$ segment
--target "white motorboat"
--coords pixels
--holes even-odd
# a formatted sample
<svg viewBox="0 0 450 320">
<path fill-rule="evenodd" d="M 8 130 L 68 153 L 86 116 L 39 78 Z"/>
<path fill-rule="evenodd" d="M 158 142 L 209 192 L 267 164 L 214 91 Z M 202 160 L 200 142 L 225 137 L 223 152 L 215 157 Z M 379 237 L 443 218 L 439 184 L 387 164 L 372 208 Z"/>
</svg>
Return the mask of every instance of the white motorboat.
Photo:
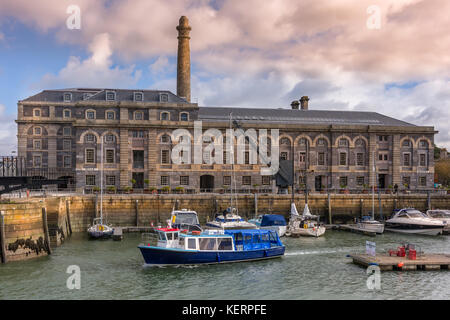
<svg viewBox="0 0 450 320">
<path fill-rule="evenodd" d="M 363 216 L 354 226 L 362 231 L 374 232 L 378 234 L 382 234 L 384 231 L 384 224 L 377 221 L 372 218 L 374 217 L 368 216 Z"/>
<path fill-rule="evenodd" d="M 299 216 L 294 202 L 291 205 L 291 216 L 289 220 L 289 224 L 287 229 L 286 236 L 296 237 L 303 236 L 317 237 L 321 236 L 325 233 L 326 229 L 323 225 L 320 225 L 319 221 L 319 217 L 310 213 L 309 208 L 307 203 L 305 206 L 302 216 Z"/>
<path fill-rule="evenodd" d="M 262 215 L 259 215 L 258 218 L 254 219 L 250 219 L 249 222 L 255 224 L 259 229 L 263 229 L 272 230 L 277 232 L 279 237 L 281 237 L 285 235 L 287 229 L 286 222 L 284 216 L 276 214 L 266 214 Z"/>
<path fill-rule="evenodd" d="M 427 216 L 433 219 L 435 219 L 443 222 L 444 224 L 443 234 L 450 234 L 450 210 L 436 209 L 434 210 L 429 210 L 426 212 Z"/>
<path fill-rule="evenodd" d="M 385 225 L 385 230 L 395 232 L 411 234 L 434 235 L 438 235 L 443 233 L 444 226 L 445 226 L 443 221 L 437 220 L 429 217 L 423 213 L 413 208 L 404 208 L 395 213 L 390 219 L 386 220 Z"/>
<path fill-rule="evenodd" d="M 206 223 L 206 228 L 230 229 L 255 229 L 258 227 L 254 224 L 246 221 L 239 215 L 238 216 L 237 209 L 233 207 L 228 207 L 224 212 L 220 214 L 220 213 L 216 214 L 215 219 L 212 221 Z"/>
</svg>

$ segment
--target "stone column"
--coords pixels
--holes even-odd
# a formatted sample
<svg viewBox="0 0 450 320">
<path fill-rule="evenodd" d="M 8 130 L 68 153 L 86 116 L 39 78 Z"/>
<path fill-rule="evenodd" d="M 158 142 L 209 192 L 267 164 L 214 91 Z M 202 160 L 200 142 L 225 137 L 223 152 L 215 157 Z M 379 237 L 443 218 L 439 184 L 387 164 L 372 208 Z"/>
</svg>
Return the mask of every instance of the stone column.
<svg viewBox="0 0 450 320">
<path fill-rule="evenodd" d="M 158 160 L 158 147 L 159 141 L 155 141 L 157 140 L 157 133 L 155 128 L 153 128 L 149 130 L 148 153 L 148 164 L 149 186 L 157 187 L 157 172 L 156 168 Z"/>
<path fill-rule="evenodd" d="M 178 31 L 178 46 L 177 69 L 177 95 L 184 98 L 189 102 L 191 98 L 190 89 L 190 50 L 189 39 L 190 41 L 189 33 L 191 30 L 188 19 L 183 15 L 179 20 L 179 24 L 176 28 Z"/>
<path fill-rule="evenodd" d="M 120 187 L 122 188 L 126 186 L 129 186 L 130 182 L 129 169 L 129 154 L 128 129 L 121 128 L 120 131 L 120 162 L 119 166 L 120 172 Z"/>
<path fill-rule="evenodd" d="M 392 171 L 392 175 L 393 173 L 392 179 L 392 183 L 393 187 L 396 183 L 400 188 L 401 182 L 400 169 L 401 165 L 400 148 L 400 136 L 400 134 L 393 135 L 393 146 Z"/>
</svg>

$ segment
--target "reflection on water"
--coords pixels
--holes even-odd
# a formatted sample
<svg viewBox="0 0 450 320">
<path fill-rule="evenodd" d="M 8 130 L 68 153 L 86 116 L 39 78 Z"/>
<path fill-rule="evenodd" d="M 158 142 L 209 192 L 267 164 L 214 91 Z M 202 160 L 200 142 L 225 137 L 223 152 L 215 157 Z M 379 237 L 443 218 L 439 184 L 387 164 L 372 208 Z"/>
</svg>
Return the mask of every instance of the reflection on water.
<svg viewBox="0 0 450 320">
<path fill-rule="evenodd" d="M 137 246 L 140 241 L 140 234 L 124 234 L 124 241 L 88 241 L 85 234 L 75 234 L 50 256 L 22 262 L 13 262 L 0 266 L 0 299 L 446 299 L 450 299 L 450 271 L 385 272 L 381 273 L 381 290 L 369 290 L 366 285 L 367 275 L 365 269 L 352 264 L 347 254 L 365 251 L 365 240 L 376 241 L 378 253 L 397 247 L 402 242 L 412 242 L 427 252 L 441 252 L 450 253 L 450 237 L 443 236 L 435 237 L 404 235 L 389 233 L 374 238 L 356 234 L 329 230 L 322 238 L 283 238 L 287 252 L 283 258 L 262 261 L 226 264 L 182 267 L 146 267 Z M 81 290 L 68 290 L 65 284 L 70 275 L 66 271 L 69 265 L 78 265 L 81 270 Z"/>
</svg>

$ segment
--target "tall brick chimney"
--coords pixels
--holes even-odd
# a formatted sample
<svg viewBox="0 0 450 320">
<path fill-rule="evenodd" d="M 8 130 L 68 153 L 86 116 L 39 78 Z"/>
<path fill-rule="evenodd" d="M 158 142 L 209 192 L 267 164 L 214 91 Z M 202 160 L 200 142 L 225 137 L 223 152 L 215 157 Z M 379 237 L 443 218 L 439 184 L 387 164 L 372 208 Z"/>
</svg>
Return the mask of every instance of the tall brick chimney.
<svg viewBox="0 0 450 320">
<path fill-rule="evenodd" d="M 188 17 L 182 16 L 179 20 L 179 24 L 176 28 L 178 31 L 178 45 L 177 68 L 177 95 L 184 98 L 189 102 L 191 98 L 190 85 L 190 47 L 189 42 L 190 38 L 189 33 L 191 31 L 191 27 L 189 25 Z"/>
<path fill-rule="evenodd" d="M 301 110 L 308 110 L 308 102 L 309 100 L 308 96 L 302 96 L 300 100 Z"/>
</svg>

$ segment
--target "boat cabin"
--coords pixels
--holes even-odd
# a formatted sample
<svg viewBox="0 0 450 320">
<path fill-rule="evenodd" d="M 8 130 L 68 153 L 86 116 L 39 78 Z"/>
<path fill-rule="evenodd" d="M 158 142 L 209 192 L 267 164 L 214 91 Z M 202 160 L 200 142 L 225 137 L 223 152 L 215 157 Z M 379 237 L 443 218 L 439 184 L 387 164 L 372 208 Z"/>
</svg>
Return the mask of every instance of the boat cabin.
<svg viewBox="0 0 450 320">
<path fill-rule="evenodd" d="M 406 209 L 402 209 L 396 213 L 395 212 L 394 217 L 399 218 L 423 218 L 427 216 L 423 213 L 413 208 L 408 208 Z"/>
<path fill-rule="evenodd" d="M 172 227 L 176 228 L 192 230 L 197 230 L 201 231 L 201 229 L 197 213 L 194 211 L 184 209 L 180 210 L 176 210 L 171 213 L 171 223 Z"/>
<path fill-rule="evenodd" d="M 281 215 L 273 214 L 267 214 L 263 216 L 262 217 L 260 226 L 262 227 L 267 226 L 286 226 L 286 222 L 285 218 Z"/>
<path fill-rule="evenodd" d="M 276 246 L 282 246 L 281 240 L 280 240 L 276 231 L 269 230 L 265 229 L 247 229 L 243 230 L 226 230 L 225 233 L 231 235 L 232 235 L 235 245 L 235 251 L 244 251 L 260 249 L 267 249 Z"/>
<path fill-rule="evenodd" d="M 159 228 L 155 229 L 157 236 L 157 245 L 158 247 L 171 248 L 176 248 L 178 247 L 180 230 L 176 228 Z"/>
<path fill-rule="evenodd" d="M 444 219 L 442 218 L 450 219 L 450 210 L 428 210 L 427 213 L 428 216 L 432 218 L 439 219 Z"/>
</svg>

